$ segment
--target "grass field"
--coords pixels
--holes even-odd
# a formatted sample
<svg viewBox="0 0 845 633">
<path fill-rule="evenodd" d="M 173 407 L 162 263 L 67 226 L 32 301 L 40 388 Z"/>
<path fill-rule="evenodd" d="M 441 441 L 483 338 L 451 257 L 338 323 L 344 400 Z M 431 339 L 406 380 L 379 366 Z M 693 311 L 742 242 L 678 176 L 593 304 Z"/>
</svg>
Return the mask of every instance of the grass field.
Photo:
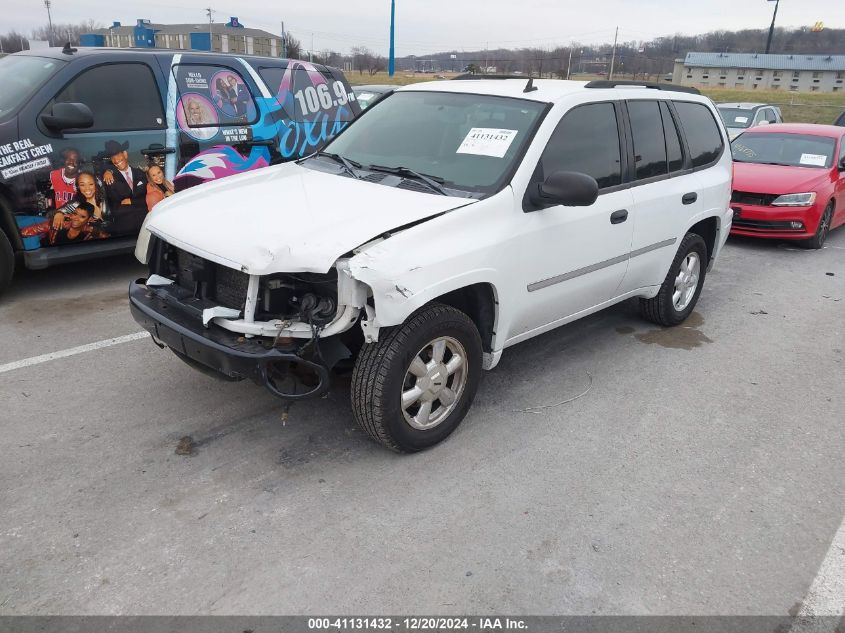
<svg viewBox="0 0 845 633">
<path fill-rule="evenodd" d="M 754 102 L 771 103 L 780 107 L 786 122 L 822 123 L 831 124 L 845 108 L 845 93 L 806 93 L 775 91 L 720 89 L 705 89 L 701 91 L 716 103 L 729 102 Z M 366 73 L 360 74 L 354 70 L 345 74 L 352 85 L 376 84 L 406 85 L 436 79 L 434 74 L 411 73 L 399 71 L 391 79 L 385 71 L 371 76 Z M 458 73 L 442 73 L 442 77 L 450 79 Z M 596 76 L 572 78 L 574 79 L 593 80 Z"/>
</svg>

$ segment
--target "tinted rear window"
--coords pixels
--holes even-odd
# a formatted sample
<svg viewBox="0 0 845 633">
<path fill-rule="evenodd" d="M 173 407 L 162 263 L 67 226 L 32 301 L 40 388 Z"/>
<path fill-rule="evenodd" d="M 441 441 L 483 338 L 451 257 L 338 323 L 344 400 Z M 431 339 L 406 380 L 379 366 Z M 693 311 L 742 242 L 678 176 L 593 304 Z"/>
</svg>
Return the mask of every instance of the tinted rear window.
<svg viewBox="0 0 845 633">
<path fill-rule="evenodd" d="M 633 138 L 635 161 L 636 179 L 639 180 L 668 174 L 667 157 L 663 125 L 658 101 L 628 101 L 628 108 Z"/>
<path fill-rule="evenodd" d="M 684 165 L 684 160 L 682 148 L 676 124 L 672 115 L 666 102 L 660 102 L 661 115 L 662 115 L 669 167 L 669 171 L 672 172 L 682 169 Z"/>
<path fill-rule="evenodd" d="M 709 108 L 702 104 L 689 102 L 674 101 L 675 105 L 690 151 L 693 167 L 699 167 L 707 165 L 718 159 L 723 149 L 723 141 L 717 124 Z"/>
</svg>

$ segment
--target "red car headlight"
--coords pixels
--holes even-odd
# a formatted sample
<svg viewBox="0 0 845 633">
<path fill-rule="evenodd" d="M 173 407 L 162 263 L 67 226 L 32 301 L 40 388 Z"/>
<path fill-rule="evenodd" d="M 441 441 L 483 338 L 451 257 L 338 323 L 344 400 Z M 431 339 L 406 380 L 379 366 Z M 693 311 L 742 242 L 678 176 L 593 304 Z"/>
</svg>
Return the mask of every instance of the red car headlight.
<svg viewBox="0 0 845 633">
<path fill-rule="evenodd" d="M 772 206 L 795 207 L 802 207 L 811 206 L 815 203 L 816 196 L 816 192 L 807 192 L 805 193 L 798 193 L 781 195 L 772 202 Z"/>
</svg>

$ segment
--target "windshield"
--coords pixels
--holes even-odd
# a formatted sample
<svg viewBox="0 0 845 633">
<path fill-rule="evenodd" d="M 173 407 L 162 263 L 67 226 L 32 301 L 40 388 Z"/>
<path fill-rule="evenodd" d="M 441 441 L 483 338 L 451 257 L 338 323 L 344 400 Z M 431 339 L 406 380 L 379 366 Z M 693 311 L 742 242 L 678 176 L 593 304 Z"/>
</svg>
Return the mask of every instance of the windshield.
<svg viewBox="0 0 845 633">
<path fill-rule="evenodd" d="M 0 86 L 4 86 L 0 92 L 0 117 L 10 113 L 15 110 L 38 88 L 45 83 L 47 79 L 53 75 L 64 62 L 38 57 L 10 55 L 0 60 Z"/>
<path fill-rule="evenodd" d="M 784 133 L 757 133 L 749 132 L 738 137 L 731 145 L 734 160 L 738 162 L 819 168 L 828 168 L 832 166 L 835 147 L 835 139 L 816 136 Z"/>
<path fill-rule="evenodd" d="M 755 113 L 754 110 L 734 108 L 727 108 L 719 106 L 718 109 L 726 127 L 744 129 L 750 127 L 753 121 Z"/>
<path fill-rule="evenodd" d="M 519 99 L 479 95 L 433 92 L 398 92 L 386 98 L 329 144 L 326 151 L 340 155 L 363 166 L 402 167 L 436 179 L 448 188 L 480 193 L 492 193 L 500 188 L 540 119 L 545 104 Z"/>
</svg>

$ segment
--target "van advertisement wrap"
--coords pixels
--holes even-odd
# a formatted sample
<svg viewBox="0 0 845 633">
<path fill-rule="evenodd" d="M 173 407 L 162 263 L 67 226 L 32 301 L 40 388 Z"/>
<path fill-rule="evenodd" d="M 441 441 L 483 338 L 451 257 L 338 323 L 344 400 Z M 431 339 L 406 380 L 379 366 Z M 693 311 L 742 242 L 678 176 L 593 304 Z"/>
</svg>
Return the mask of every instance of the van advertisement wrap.
<svg viewBox="0 0 845 633">
<path fill-rule="evenodd" d="M 161 200 L 175 193 L 173 185 L 165 177 L 160 155 L 145 154 L 133 147 L 129 141 L 108 140 L 99 147 L 91 147 L 90 139 L 78 139 L 76 145 L 67 145 L 47 159 L 33 179 L 35 206 L 34 212 L 15 215 L 26 250 L 30 250 L 43 246 L 64 245 L 119 235 L 131 235 L 139 229 L 146 213 Z"/>
<path fill-rule="evenodd" d="M 170 56 L 168 84 L 162 95 L 166 104 L 167 127 L 121 133 L 85 132 L 60 134 L 41 139 L 29 137 L 0 145 L 0 176 L 15 187 L 21 204 L 14 216 L 25 250 L 137 234 L 147 213 L 162 200 L 197 184 L 309 155 L 346 127 L 356 113 L 352 106 L 355 96 L 340 77 L 306 62 L 285 61 L 263 67 L 241 58 L 220 56 L 208 58 L 211 63 L 193 63 L 188 53 Z M 252 79 L 258 89 L 251 88 L 245 77 Z"/>
</svg>

